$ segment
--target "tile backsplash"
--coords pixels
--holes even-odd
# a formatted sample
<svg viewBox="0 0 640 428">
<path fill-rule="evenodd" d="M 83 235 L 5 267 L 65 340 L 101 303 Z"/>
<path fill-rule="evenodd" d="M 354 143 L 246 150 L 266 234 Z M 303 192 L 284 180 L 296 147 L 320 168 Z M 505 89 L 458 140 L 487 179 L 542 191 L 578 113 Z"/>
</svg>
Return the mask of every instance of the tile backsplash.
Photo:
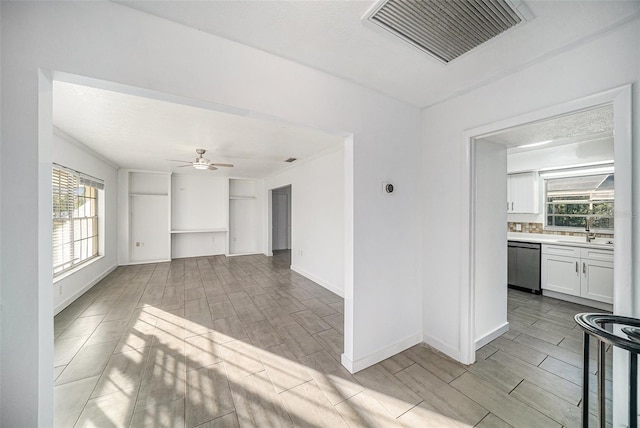
<svg viewBox="0 0 640 428">
<path fill-rule="evenodd" d="M 508 222 L 508 232 L 525 233 L 535 233 L 555 235 L 576 236 L 583 236 L 587 233 L 583 231 L 578 232 L 564 231 L 544 230 L 543 223 L 514 222 Z M 599 237 L 613 238 L 613 234 L 597 233 L 596 235 Z M 521 230 L 516 230 L 517 226 L 515 225 L 521 225 Z"/>
</svg>

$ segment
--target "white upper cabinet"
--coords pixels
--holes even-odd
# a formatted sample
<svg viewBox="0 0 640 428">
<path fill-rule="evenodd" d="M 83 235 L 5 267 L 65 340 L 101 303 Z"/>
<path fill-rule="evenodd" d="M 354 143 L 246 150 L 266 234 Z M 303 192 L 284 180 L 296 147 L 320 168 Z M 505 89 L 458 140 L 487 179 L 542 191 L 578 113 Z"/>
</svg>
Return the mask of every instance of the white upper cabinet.
<svg viewBox="0 0 640 428">
<path fill-rule="evenodd" d="M 539 184 L 537 173 L 533 172 L 527 172 L 525 173 L 509 174 L 507 177 L 508 181 L 507 188 L 507 209 L 508 213 L 518 213 L 535 214 L 539 213 Z"/>
</svg>

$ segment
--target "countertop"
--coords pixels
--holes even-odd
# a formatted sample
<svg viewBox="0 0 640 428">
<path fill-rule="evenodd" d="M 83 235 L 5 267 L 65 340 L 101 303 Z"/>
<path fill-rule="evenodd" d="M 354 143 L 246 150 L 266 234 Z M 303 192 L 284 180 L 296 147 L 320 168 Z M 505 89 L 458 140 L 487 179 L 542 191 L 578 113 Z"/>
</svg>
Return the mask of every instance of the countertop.
<svg viewBox="0 0 640 428">
<path fill-rule="evenodd" d="M 555 244 L 575 247 L 590 248 L 613 250 L 613 244 L 607 244 L 607 242 L 614 242 L 612 238 L 598 238 L 587 244 L 585 236 L 570 236 L 546 234 L 525 233 L 515 232 L 508 232 L 508 240 L 512 241 L 529 242 L 547 244 Z"/>
</svg>

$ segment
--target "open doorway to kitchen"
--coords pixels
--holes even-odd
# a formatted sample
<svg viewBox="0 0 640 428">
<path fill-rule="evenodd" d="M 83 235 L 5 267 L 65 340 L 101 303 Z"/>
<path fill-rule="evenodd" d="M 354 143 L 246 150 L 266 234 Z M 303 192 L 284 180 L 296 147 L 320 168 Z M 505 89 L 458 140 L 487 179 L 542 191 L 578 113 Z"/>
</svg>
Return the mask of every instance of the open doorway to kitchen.
<svg viewBox="0 0 640 428">
<path fill-rule="evenodd" d="M 470 249 L 463 264 L 463 275 L 469 274 L 469 290 L 464 295 L 461 311 L 464 317 L 461 335 L 463 339 L 463 360 L 469 363 L 475 361 L 477 349 L 509 330 L 507 319 L 507 246 L 507 209 L 507 146 L 496 141 L 489 141 L 489 137 L 526 125 L 538 124 L 553 118 L 566 118 L 577 112 L 591 111 L 602 107 L 611 109 L 613 113 L 613 159 L 615 166 L 615 210 L 613 256 L 614 273 L 613 312 L 622 315 L 634 315 L 634 297 L 631 286 L 632 251 L 631 234 L 631 182 L 630 87 L 626 86 L 471 130 L 466 135 L 468 151 L 468 192 L 465 197 L 469 210 L 468 224 L 462 226 L 469 229 L 462 247 Z M 623 355 L 617 355 L 614 351 L 613 395 L 620 398 L 614 403 L 614 414 L 624 414 L 626 377 Z M 549 207 L 545 205 L 543 219 L 544 224 L 557 213 L 553 211 L 547 216 Z M 583 270 L 580 263 L 577 271 Z M 526 155 L 529 160 L 534 156 Z"/>
</svg>

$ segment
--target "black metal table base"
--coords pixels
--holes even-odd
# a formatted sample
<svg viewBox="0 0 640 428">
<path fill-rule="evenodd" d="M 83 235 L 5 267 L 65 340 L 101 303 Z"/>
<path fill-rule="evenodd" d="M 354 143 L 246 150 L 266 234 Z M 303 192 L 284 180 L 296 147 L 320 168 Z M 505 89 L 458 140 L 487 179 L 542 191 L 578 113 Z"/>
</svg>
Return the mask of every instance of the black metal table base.
<svg viewBox="0 0 640 428">
<path fill-rule="evenodd" d="M 598 371 L 597 375 L 598 405 L 598 427 L 606 428 L 606 396 L 605 392 L 606 372 L 606 344 L 623 349 L 629 352 L 629 428 L 637 428 L 638 401 L 638 361 L 637 357 L 640 352 L 640 319 L 604 314 L 585 314 L 577 314 L 574 319 L 583 330 L 583 366 L 582 399 L 582 428 L 589 428 L 589 373 L 590 351 L 590 337 L 594 336 L 598 342 Z M 604 325 L 614 325 L 625 326 L 620 330 L 629 337 L 627 338 L 619 336 L 605 329 Z"/>
</svg>

